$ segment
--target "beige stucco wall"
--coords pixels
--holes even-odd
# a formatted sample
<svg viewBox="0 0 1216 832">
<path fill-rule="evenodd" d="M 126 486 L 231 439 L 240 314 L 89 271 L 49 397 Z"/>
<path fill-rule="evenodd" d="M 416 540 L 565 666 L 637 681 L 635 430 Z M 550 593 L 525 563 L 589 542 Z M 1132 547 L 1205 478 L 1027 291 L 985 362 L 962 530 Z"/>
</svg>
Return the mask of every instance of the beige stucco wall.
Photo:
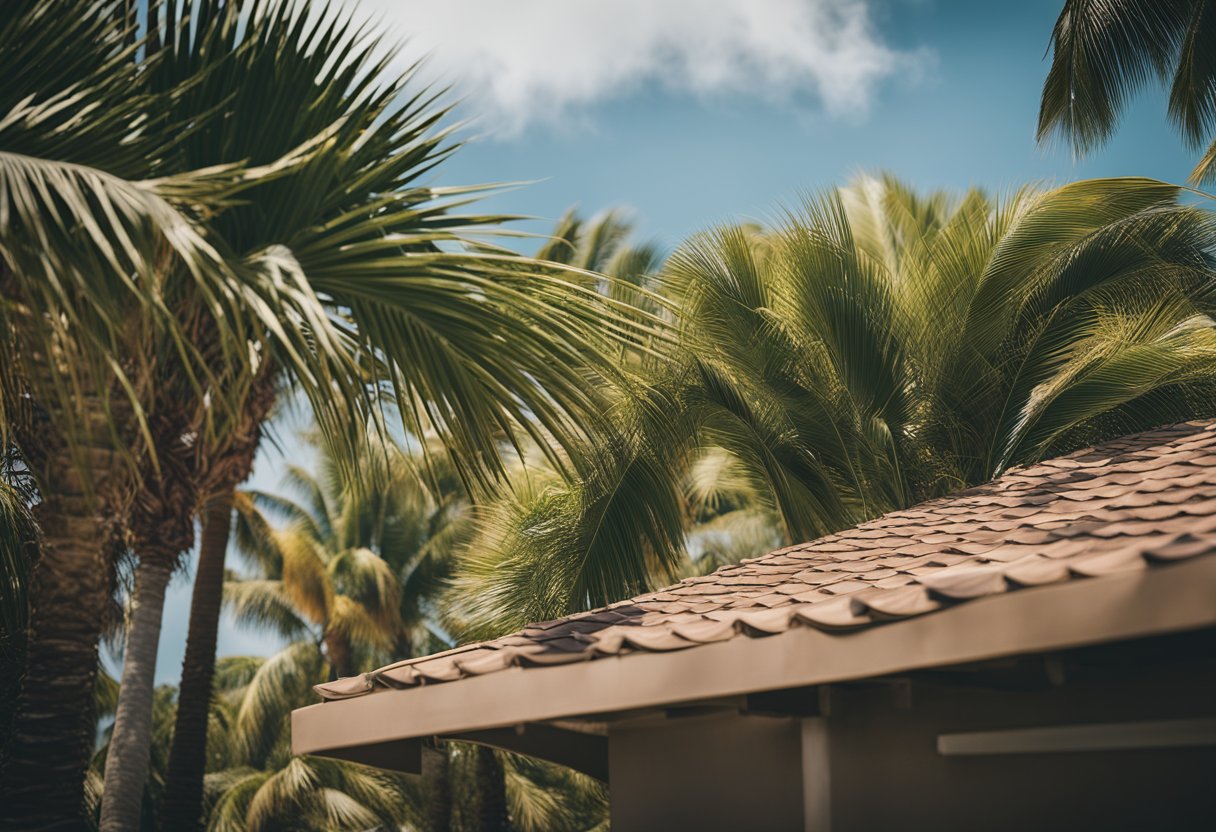
<svg viewBox="0 0 1216 832">
<path fill-rule="evenodd" d="M 1031 830 L 1151 830 L 1216 828 L 1216 747 L 1202 747 L 948 757 L 937 753 L 938 734 L 1040 726 L 1115 723 L 1216 715 L 1216 683 L 1210 670 L 1162 671 L 1118 683 L 1072 680 L 1058 688 L 1009 691 L 918 681 L 912 686 L 910 708 L 897 707 L 892 692 L 879 686 L 853 688 L 837 698 L 838 706 L 826 721 L 830 771 L 831 832 L 860 832 L 889 829 L 982 830 L 1020 832 Z"/>
<path fill-rule="evenodd" d="M 678 717 L 659 724 L 624 726 L 612 729 L 609 742 L 611 818 L 613 832 L 640 832 L 682 830 L 746 830 L 768 832 L 802 828 L 802 808 L 800 727 L 797 719 L 741 716 Z"/>
<path fill-rule="evenodd" d="M 941 734 L 1016 730 L 1020 728 L 1210 718 L 1216 715 L 1216 636 L 1148 641 L 1133 649 L 1098 649 L 1066 658 L 1057 670 L 1036 675 L 1034 658 L 1011 673 L 962 671 L 947 676 L 930 672 L 896 680 L 831 687 L 829 696 L 807 688 L 808 706 L 821 703 L 823 716 L 777 718 L 726 711 L 717 715 L 619 723 L 608 736 L 613 832 L 656 830 L 797 830 L 804 832 L 868 832 L 872 830 L 1001 831 L 1216 829 L 1216 746 L 945 757 L 937 751 Z"/>
</svg>

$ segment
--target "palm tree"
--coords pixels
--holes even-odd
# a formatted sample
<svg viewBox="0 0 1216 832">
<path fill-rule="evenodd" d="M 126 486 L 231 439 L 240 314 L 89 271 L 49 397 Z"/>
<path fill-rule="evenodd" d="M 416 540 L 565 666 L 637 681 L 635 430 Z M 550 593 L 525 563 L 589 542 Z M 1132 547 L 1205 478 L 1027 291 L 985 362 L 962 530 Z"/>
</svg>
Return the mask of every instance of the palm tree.
<svg viewBox="0 0 1216 832">
<path fill-rule="evenodd" d="M 0 441 L 15 449 L 35 485 L 39 552 L 27 586 L 30 609 L 22 685 L 0 775 L 0 826 L 68 824 L 80 816 L 83 770 L 92 745 L 91 690 L 97 662 L 97 644 L 111 586 L 113 554 L 122 548 L 121 532 L 149 431 L 139 397 L 151 380 L 145 348 L 150 338 L 162 339 L 188 365 L 198 357 L 171 311 L 189 292 L 212 298 L 232 278 L 223 259 L 194 218 L 209 205 L 226 200 L 248 172 L 237 164 L 196 173 L 167 164 L 183 126 L 170 118 L 175 91 L 154 94 L 132 60 L 138 49 L 120 2 L 76 2 L 48 4 L 19 0 L 7 5 L 0 29 L 0 70 L 7 79 L 0 97 L 0 304 L 4 335 L 0 340 Z"/>
<path fill-rule="evenodd" d="M 469 240 L 468 233 L 491 229 L 501 218 L 457 213 L 480 188 L 430 188 L 419 181 L 457 147 L 440 126 L 448 111 L 431 90 L 412 91 L 412 73 L 386 78 L 375 40 L 344 17 L 300 14 L 301 4 L 273 3 L 262 8 L 252 31 L 244 32 L 235 22 L 240 4 L 201 4 L 190 10 L 197 40 L 165 45 L 166 57 L 156 68 L 166 88 L 196 77 L 184 105 L 201 114 L 222 104 L 231 115 L 193 132 L 184 145 L 188 165 L 208 166 L 234 159 L 270 160 L 325 138 L 306 165 L 242 193 L 242 204 L 226 210 L 211 223 L 236 252 L 271 261 L 341 320 L 334 335 L 358 360 L 327 356 L 332 365 L 312 369 L 317 381 L 340 380 L 340 397 L 304 383 L 326 439 L 334 442 L 382 401 L 391 400 L 413 434 L 437 434 L 467 488 L 485 489 L 500 471 L 498 442 L 517 431 L 556 438 L 570 463 L 587 425 L 595 423 L 604 401 L 592 379 L 612 374 L 604 343 L 646 327 L 637 317 L 618 321 L 608 301 L 561 276 L 560 270 Z M 198 819 L 207 706 L 233 489 L 247 477 L 277 391 L 300 372 L 289 359 L 312 348 L 313 329 L 330 323 L 317 316 L 298 339 L 274 350 L 245 388 L 242 407 L 214 443 L 203 443 L 195 465 L 205 517 L 165 813 L 166 824 L 186 827 Z M 176 30 L 184 10 L 166 8 L 165 32 Z M 365 372 L 366 386 L 351 378 L 352 365 Z M 233 91 L 228 73 L 239 73 L 242 83 Z"/>
<path fill-rule="evenodd" d="M 386 393 L 412 423 L 429 422 L 456 450 L 459 469 L 473 482 L 492 476 L 495 444 L 505 429 L 541 430 L 571 444 L 600 407 L 585 364 L 607 318 L 595 295 L 506 254 L 452 251 L 441 245 L 483 218 L 453 217 L 449 207 L 461 194 L 411 184 L 452 149 L 432 127 L 443 114 L 428 97 L 397 99 L 404 79 L 376 86 L 378 64 L 348 22 L 322 26 L 299 4 L 265 4 L 245 18 L 245 4 L 150 4 L 150 20 L 162 19 L 160 36 L 137 43 L 127 3 L 80 3 L 70 9 L 20 0 L 0 31 L 6 82 L 0 126 L 2 269 L 6 322 L 3 426 L 37 479 L 42 551 L 30 584 L 29 656 L 3 776 L 6 820 L 49 823 L 75 815 L 89 741 L 87 692 L 116 552 L 134 543 L 151 580 L 137 580 L 136 646 L 113 750 L 131 762 L 107 768 L 124 783 L 105 798 L 130 813 L 147 755 L 147 708 L 159 590 L 188 522 L 189 494 L 207 491 L 227 449 L 256 439 L 261 379 L 285 377 L 308 397 L 331 439 Z M 227 73 L 264 46 L 233 99 Z M 184 408 L 175 397 L 148 400 L 170 378 L 191 392 Z M 148 549 L 161 522 L 174 524 L 160 553 Z M 285 55 L 273 48 L 285 32 L 296 48 Z M 185 469 L 163 473 L 166 459 Z M 52 9 L 74 25 L 49 20 Z"/>
<path fill-rule="evenodd" d="M 240 656 L 219 659 L 216 669 L 216 697 L 211 711 L 204 807 L 205 828 L 210 832 L 242 832 L 261 829 L 409 828 L 475 832 L 480 829 L 476 769 L 480 753 L 475 745 L 453 744 L 441 753 L 452 774 L 448 784 L 457 801 L 439 825 L 428 823 L 423 779 L 323 758 L 290 755 L 289 712 L 314 700 L 310 685 L 326 677 L 325 661 L 314 643 L 300 642 L 267 659 Z M 514 755 L 499 755 L 505 776 L 505 798 L 513 824 L 521 832 L 580 832 L 602 827 L 607 818 L 607 800 L 603 787 L 574 772 Z M 163 775 L 168 732 L 157 727 L 153 771 L 154 781 Z M 171 721 L 171 707 L 158 712 L 158 727 Z"/>
<path fill-rule="evenodd" d="M 205 792 L 206 829 L 222 830 L 277 829 L 287 827 L 304 829 L 381 828 L 415 821 L 418 787 L 407 778 L 339 761 L 290 756 L 288 731 L 274 732 L 270 747 L 259 748 L 260 734 L 249 731 L 251 713 L 277 727 L 287 725 L 290 709 L 308 698 L 309 686 L 322 669 L 316 648 L 267 660 L 245 656 L 224 657 L 216 663 L 216 695 L 209 714 L 210 741 Z M 157 805 L 164 790 L 178 689 L 168 685 L 158 687 L 154 697 L 151 765 L 141 810 L 141 828 L 156 828 Z M 100 785 L 108 755 L 108 740 L 94 756 L 89 779 L 89 799 L 95 815 L 100 807 Z M 117 701 L 118 683 L 102 674 L 105 684 L 98 687 L 98 714 L 113 714 Z M 285 687 L 277 670 L 293 674 Z M 112 735 L 112 728 L 103 732 L 103 741 Z"/>
<path fill-rule="evenodd" d="M 360 489 L 344 485 L 339 463 L 321 446 L 315 475 L 294 464 L 287 469 L 287 483 L 297 499 L 257 492 L 237 492 L 236 543 L 255 571 L 255 578 L 230 578 L 226 590 L 229 605 L 238 622 L 269 629 L 295 642 L 265 664 L 247 693 L 236 726 L 246 753 L 241 764 L 266 773 L 242 782 L 250 789 L 300 774 L 300 767 L 345 765 L 284 756 L 289 745 L 288 713 L 310 701 L 312 683 L 383 663 L 390 656 L 445 648 L 445 634 L 434 625 L 435 603 L 458 547 L 466 544 L 472 522 L 456 476 L 434 470 L 438 496 L 420 479 L 421 456 L 390 447 L 387 454 L 372 452 L 359 464 L 368 482 Z M 534 818 L 523 829 L 561 828 L 562 808 L 547 806 L 533 781 L 521 779 L 515 767 L 487 748 L 467 753 L 443 745 L 428 749 L 428 765 L 421 787 L 411 786 L 412 816 L 428 828 L 502 828 L 509 813 Z M 248 795 L 226 801 L 224 813 L 233 813 L 232 827 L 247 821 L 254 829 L 272 821 L 249 816 L 258 801 Z M 464 798 L 459 805 L 479 807 L 477 817 L 455 814 L 451 794 L 457 790 Z M 308 807 L 313 784 L 302 781 L 296 801 Z M 571 794 L 591 787 L 571 781 L 562 788 Z M 289 812 L 294 804 L 275 799 L 276 812 Z M 598 800 L 581 798 L 581 806 L 603 806 L 602 794 Z M 451 766 L 451 758 L 475 760 L 470 766 Z M 286 524 L 276 527 L 270 518 L 276 516 Z"/>
<path fill-rule="evenodd" d="M 650 365 L 645 396 L 619 409 L 615 470 L 568 485 L 530 472 L 512 497 L 485 514 L 481 540 L 463 560 L 458 584 L 472 600 L 464 616 L 480 636 L 624 597 L 678 570 L 695 504 L 688 474 L 710 451 L 727 454 L 737 486 L 763 499 L 752 507 L 772 514 L 785 541 L 810 539 L 948 491 L 987 481 L 1007 469 L 1099 439 L 1216 411 L 1216 330 L 1211 319 L 1213 217 L 1178 201 L 1177 187 L 1142 179 L 1084 181 L 1049 190 L 1023 189 L 1000 201 L 981 193 L 919 195 L 888 176 L 809 198 L 772 228 L 726 227 L 696 236 L 674 254 L 661 274 L 665 293 L 679 302 L 680 343 L 669 362 Z"/>
<path fill-rule="evenodd" d="M 445 636 L 434 630 L 432 610 L 453 562 L 454 550 L 465 543 L 472 523 L 456 478 L 440 476 L 436 484 L 448 491 L 431 492 L 421 478 L 422 452 L 411 454 L 395 446 L 365 452 L 360 467 L 368 479 L 357 488 L 344 484 L 340 462 L 324 445 L 314 445 L 319 455 L 316 475 L 298 465 L 287 466 L 286 480 L 296 498 L 259 492 L 237 492 L 236 546 L 256 568 L 255 579 L 230 578 L 225 587 L 226 601 L 238 621 L 272 629 L 290 640 L 309 635 L 322 647 L 332 675 L 350 676 L 390 655 L 408 655 L 416 648 L 428 650 Z M 286 524 L 277 528 L 272 517 Z"/>
<path fill-rule="evenodd" d="M 1076 152 L 1083 154 L 1111 137 L 1127 101 L 1153 81 L 1169 88 L 1168 115 L 1190 146 L 1206 150 L 1190 177 L 1196 183 L 1210 182 L 1216 174 L 1216 60 L 1216 11 L 1207 0 L 1117 0 L 1113 2 L 1066 0 L 1051 35 L 1053 61 L 1043 88 L 1038 131 L 1040 142 L 1057 133 L 1068 140 Z"/>
</svg>

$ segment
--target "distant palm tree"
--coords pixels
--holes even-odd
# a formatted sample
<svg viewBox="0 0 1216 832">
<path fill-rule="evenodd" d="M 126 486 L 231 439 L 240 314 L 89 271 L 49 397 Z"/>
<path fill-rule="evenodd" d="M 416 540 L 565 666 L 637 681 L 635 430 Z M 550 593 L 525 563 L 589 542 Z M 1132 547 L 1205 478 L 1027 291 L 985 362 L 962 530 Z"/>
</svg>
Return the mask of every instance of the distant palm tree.
<svg viewBox="0 0 1216 832">
<path fill-rule="evenodd" d="M 1050 190 L 1023 189 L 1000 201 L 980 192 L 919 194 L 886 176 L 810 198 L 771 228 L 724 227 L 696 236 L 672 255 L 661 275 L 663 291 L 678 304 L 680 341 L 669 360 L 648 364 L 640 397 L 615 409 L 619 427 L 608 445 L 616 468 L 570 485 L 531 471 L 518 479 L 515 495 L 484 514 L 481 540 L 464 556 L 458 582 L 468 634 L 484 635 L 629 596 L 680 571 L 690 523 L 704 504 L 696 470 L 710 454 L 721 454 L 734 489 L 750 495 L 751 508 L 770 514 L 785 541 L 808 540 L 940 494 L 989 480 L 1007 469 L 1099 439 L 1216 412 L 1216 328 L 1212 323 L 1214 218 L 1204 210 L 1178 203 L 1178 187 L 1145 179 L 1089 180 Z"/>
<path fill-rule="evenodd" d="M 433 467 L 433 490 L 421 478 L 421 454 L 394 449 L 369 452 L 359 464 L 366 483 L 355 489 L 344 484 L 338 463 L 321 445 L 315 474 L 295 464 L 287 469 L 290 497 L 257 492 L 237 492 L 236 543 L 255 571 L 250 578 L 231 577 L 226 586 L 227 602 L 238 622 L 270 630 L 293 642 L 259 669 L 244 696 L 234 730 L 244 754 L 241 765 L 254 769 L 214 811 L 209 828 L 271 827 L 292 812 L 293 802 L 275 799 L 275 822 L 248 814 L 264 804 L 247 791 L 255 786 L 277 796 L 284 782 L 300 782 L 299 805 L 309 810 L 308 779 L 320 779 L 345 771 L 344 764 L 289 756 L 289 711 L 312 701 L 311 684 L 336 676 L 347 676 L 414 652 L 428 652 L 449 646 L 435 624 L 434 606 L 458 548 L 467 542 L 472 521 L 456 476 Z M 454 815 L 450 800 L 431 806 L 437 783 L 411 791 L 413 817 L 426 817 L 433 828 L 486 829 L 466 810 L 477 805 L 481 814 L 500 821 L 508 813 L 525 818 L 519 829 L 575 829 L 589 813 L 602 812 L 602 795 L 584 780 L 551 776 L 560 795 L 578 795 L 575 806 L 564 807 L 545 794 L 514 764 L 486 748 L 466 757 L 458 750 L 440 746 L 427 752 L 442 759 L 443 792 L 455 789 L 467 813 Z M 449 766 L 451 756 L 475 761 L 469 766 Z M 232 817 L 230 827 L 221 824 L 218 817 Z"/>
<path fill-rule="evenodd" d="M 446 491 L 433 492 L 423 483 L 421 453 L 410 454 L 395 446 L 365 452 L 359 467 L 367 481 L 351 488 L 342 481 L 341 464 L 325 446 L 314 446 L 319 455 L 315 475 L 296 463 L 287 467 L 287 485 L 294 496 L 242 491 L 237 494 L 236 546 L 257 569 L 250 579 L 231 577 L 224 588 L 227 602 L 238 621 L 272 629 L 288 640 L 308 636 L 323 646 L 332 676 L 350 676 L 391 657 L 407 656 L 417 648 L 427 652 L 444 637 L 432 630 L 431 609 L 450 570 L 456 548 L 464 544 L 470 529 L 468 507 L 455 477 L 440 475 L 436 485 Z"/>
<path fill-rule="evenodd" d="M 307 656 L 278 656 L 268 660 L 242 655 L 217 660 L 215 695 L 209 714 L 208 772 L 205 782 L 204 816 L 206 829 L 240 832 L 286 828 L 318 830 L 357 828 L 387 828 L 416 823 L 417 787 L 408 778 L 336 760 L 291 756 L 288 726 L 290 709 L 310 698 L 310 684 L 323 677 L 319 653 L 312 647 L 310 663 Z M 152 754 L 138 828 L 156 828 L 157 806 L 164 792 L 178 689 L 167 685 L 156 688 L 152 716 Z M 87 797 L 93 816 L 100 810 L 102 782 L 112 728 L 106 730 L 89 774 Z M 112 714 L 117 703 L 118 683 L 103 674 L 104 685 L 98 688 L 98 714 Z"/>
<path fill-rule="evenodd" d="M 1211 182 L 1216 175 L 1216 54 L 1216 5 L 1206 0 L 1066 0 L 1052 33 L 1053 61 L 1043 89 L 1038 132 L 1040 142 L 1055 134 L 1063 135 L 1080 154 L 1111 138 L 1126 103 L 1143 87 L 1154 81 L 1170 88 L 1168 115 L 1190 146 L 1206 150 L 1190 177 L 1197 183 Z"/>
<path fill-rule="evenodd" d="M 476 747 L 458 743 L 445 750 L 457 805 L 440 826 L 428 827 L 421 779 L 321 757 L 293 757 L 290 751 L 290 711 L 314 701 L 311 685 L 326 678 L 325 661 L 315 644 L 300 642 L 267 659 L 245 656 L 222 657 L 216 662 L 215 695 L 209 714 L 209 736 L 202 823 L 207 832 L 246 832 L 289 828 L 310 832 L 358 828 L 431 829 L 441 832 L 480 832 Z M 607 797 L 604 788 L 587 777 L 559 767 L 515 755 L 500 755 L 505 772 L 505 797 L 514 827 L 521 832 L 586 832 L 607 827 Z M 176 701 L 173 686 L 160 686 L 154 698 L 150 778 L 140 814 L 145 827 L 154 827 L 157 799 L 163 792 Z M 87 796 L 91 815 L 97 816 L 107 747 L 103 742 L 89 772 Z M 118 693 L 117 682 L 102 673 L 97 691 L 98 715 L 113 715 Z"/>
</svg>

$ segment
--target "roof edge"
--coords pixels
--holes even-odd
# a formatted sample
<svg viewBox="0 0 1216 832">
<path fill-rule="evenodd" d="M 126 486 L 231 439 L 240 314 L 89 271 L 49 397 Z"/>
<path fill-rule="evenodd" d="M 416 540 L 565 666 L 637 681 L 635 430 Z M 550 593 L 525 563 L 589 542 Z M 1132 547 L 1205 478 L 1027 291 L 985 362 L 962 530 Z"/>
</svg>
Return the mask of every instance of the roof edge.
<svg viewBox="0 0 1216 832">
<path fill-rule="evenodd" d="M 1080 580 L 985 598 L 928 615 L 843 634 L 831 634 L 809 627 L 797 627 L 780 634 L 756 639 L 735 639 L 670 653 L 639 653 L 542 668 L 513 668 L 447 685 L 380 691 L 367 696 L 309 706 L 292 712 L 293 753 L 317 753 L 394 740 L 458 733 L 792 687 L 848 681 L 908 671 L 1216 626 L 1216 555 L 1202 555 L 1191 560 L 1139 572 Z"/>
</svg>

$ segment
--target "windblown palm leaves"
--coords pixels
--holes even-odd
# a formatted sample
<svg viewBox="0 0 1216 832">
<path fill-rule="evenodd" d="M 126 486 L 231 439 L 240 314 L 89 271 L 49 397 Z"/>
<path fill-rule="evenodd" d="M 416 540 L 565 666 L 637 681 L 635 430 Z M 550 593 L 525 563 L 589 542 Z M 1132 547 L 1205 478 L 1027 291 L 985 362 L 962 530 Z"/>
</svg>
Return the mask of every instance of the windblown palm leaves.
<svg viewBox="0 0 1216 832">
<path fill-rule="evenodd" d="M 705 505 L 706 484 L 685 490 L 705 476 L 706 454 L 723 456 L 717 470 L 737 492 L 761 496 L 750 508 L 770 512 L 786 541 L 810 539 L 936 495 L 990 479 L 1008 468 L 1106 437 L 1213 412 L 1216 401 L 1216 330 L 1212 318 L 1214 224 L 1209 212 L 1178 203 L 1178 187 L 1143 179 L 1085 181 L 1050 190 L 1027 188 L 998 201 L 981 192 L 921 195 L 885 176 L 807 199 L 769 228 L 725 227 L 695 237 L 673 255 L 660 276 L 664 292 L 679 305 L 680 344 L 668 363 L 653 367 L 642 406 L 621 407 L 615 475 L 566 487 L 533 483 L 491 517 L 487 540 L 468 557 L 460 582 L 473 594 L 478 635 L 628 596 L 679 564 L 689 522 Z"/>
<path fill-rule="evenodd" d="M 1210 182 L 1216 174 L 1216 6 L 1207 0 L 1066 0 L 1052 33 L 1053 61 L 1043 89 L 1038 129 L 1040 141 L 1055 133 L 1064 136 L 1078 153 L 1084 153 L 1112 137 L 1125 104 L 1144 87 L 1155 82 L 1169 88 L 1169 116 L 1189 145 L 1206 151 L 1191 176 L 1196 183 Z"/>
<path fill-rule="evenodd" d="M 4 374 L 0 440 L 15 442 L 39 480 L 40 512 L 79 504 L 76 472 L 87 492 L 103 474 L 105 505 L 91 505 L 87 543 L 44 539 L 43 580 L 31 584 L 47 619 L 31 625 L 30 685 L 54 685 L 96 648 L 90 626 L 108 588 L 109 541 L 130 532 L 141 562 L 162 588 L 173 556 L 189 545 L 197 496 L 234 435 L 249 434 L 247 403 L 259 382 L 279 374 L 310 401 L 326 439 L 340 446 L 366 440 L 361 427 L 390 402 L 412 430 L 436 430 L 468 485 L 486 486 L 499 470 L 497 442 L 520 431 L 557 440 L 569 460 L 602 409 L 604 382 L 618 373 L 598 345 L 637 338 L 647 326 L 613 313 L 607 299 L 562 277 L 560 269 L 469 244 L 468 234 L 500 218 L 456 213 L 479 189 L 430 188 L 419 181 L 455 147 L 440 124 L 447 114 L 436 93 L 412 91 L 411 73 L 393 77 L 373 35 L 333 10 L 303 2 L 150 3 L 146 40 L 136 37 L 130 3 L 117 0 L 48 5 L 17 0 L 0 26 L 0 62 L 6 82 L 0 108 L 0 279 Z M 80 684 L 65 681 L 63 693 L 22 702 L 30 725 L 62 726 L 56 766 L 72 769 L 84 743 Z M 29 814 L 70 811 L 73 774 L 40 776 L 33 741 L 4 772 L 21 780 Z M 120 704 L 114 750 L 134 762 L 110 768 L 130 787 L 108 795 L 133 808 L 142 775 L 148 725 Z M 123 689 L 142 702 L 150 696 L 153 656 L 130 650 L 145 678 Z M 72 614 L 45 600 L 67 585 L 91 597 Z M 157 603 L 147 603 L 148 623 L 131 629 L 154 653 Z M 53 458 L 46 458 L 40 420 L 54 428 Z M 44 526 L 67 529 L 65 517 L 47 518 Z M 127 723 L 139 729 L 130 745 L 123 737 Z M 46 784 L 68 783 L 53 800 Z"/>
<path fill-rule="evenodd" d="M 164 51 L 152 69 L 152 85 L 167 91 L 188 85 L 175 110 L 202 116 L 220 106 L 226 118 L 206 119 L 179 144 L 183 167 L 208 169 L 242 159 L 265 165 L 294 156 L 302 160 L 285 175 L 263 177 L 242 189 L 239 203 L 228 205 L 210 224 L 251 269 L 250 305 L 290 310 L 286 324 L 272 329 L 271 356 L 307 393 L 328 440 L 367 422 L 355 408 L 371 406 L 367 387 L 395 402 L 414 430 L 435 429 L 450 448 L 461 475 L 477 483 L 494 470 L 501 432 L 535 424 L 569 446 L 584 433 L 579 419 L 592 419 L 600 409 L 594 387 L 582 383 L 606 334 L 621 327 L 598 297 L 532 261 L 488 250 L 479 235 L 492 234 L 503 217 L 459 212 L 485 188 L 442 188 L 424 184 L 423 177 L 455 150 L 441 92 L 418 87 L 413 70 L 395 76 L 389 69 L 391 55 L 372 32 L 330 8 L 310 14 L 306 4 L 286 2 L 166 5 Z"/>
</svg>

